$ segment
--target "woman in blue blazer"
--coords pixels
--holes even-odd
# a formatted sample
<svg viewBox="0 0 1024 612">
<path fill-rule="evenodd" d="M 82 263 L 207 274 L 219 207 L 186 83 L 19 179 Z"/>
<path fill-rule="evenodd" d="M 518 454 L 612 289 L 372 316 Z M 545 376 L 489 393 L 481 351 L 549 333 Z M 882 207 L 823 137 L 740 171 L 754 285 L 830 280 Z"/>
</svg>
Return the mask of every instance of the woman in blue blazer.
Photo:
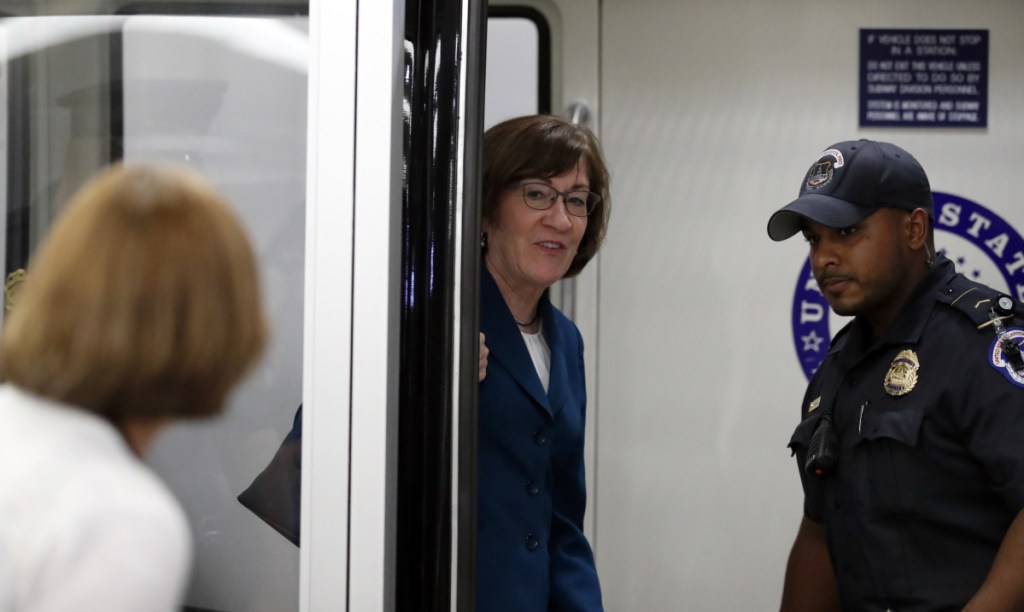
<svg viewBox="0 0 1024 612">
<path fill-rule="evenodd" d="M 610 210 L 609 177 L 597 142 L 590 130 L 554 116 L 531 116 L 512 119 L 492 127 L 484 136 L 483 262 L 481 284 L 481 326 L 489 351 L 486 374 L 479 387 L 477 609 L 482 612 L 602 611 L 599 583 L 591 549 L 581 529 L 586 501 L 583 454 L 586 399 L 582 339 L 576 326 L 549 302 L 548 289 L 557 280 L 577 274 L 596 253 L 602 242 Z"/>
</svg>

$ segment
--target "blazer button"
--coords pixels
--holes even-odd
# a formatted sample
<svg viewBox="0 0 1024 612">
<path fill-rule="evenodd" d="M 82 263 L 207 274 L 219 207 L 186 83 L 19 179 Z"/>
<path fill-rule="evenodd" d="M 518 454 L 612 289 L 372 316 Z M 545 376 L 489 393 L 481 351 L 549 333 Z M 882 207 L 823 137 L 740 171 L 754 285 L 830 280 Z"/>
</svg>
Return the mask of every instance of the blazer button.
<svg viewBox="0 0 1024 612">
<path fill-rule="evenodd" d="M 541 446 L 547 443 L 547 437 L 545 433 L 541 430 L 534 431 L 533 439 L 536 445 Z"/>
<path fill-rule="evenodd" d="M 531 496 L 537 496 L 541 491 L 541 487 L 535 482 L 531 482 L 527 484 L 527 493 Z"/>
<path fill-rule="evenodd" d="M 527 535 L 525 541 L 527 547 L 530 551 L 537 549 L 540 543 L 538 538 L 532 533 Z"/>
</svg>

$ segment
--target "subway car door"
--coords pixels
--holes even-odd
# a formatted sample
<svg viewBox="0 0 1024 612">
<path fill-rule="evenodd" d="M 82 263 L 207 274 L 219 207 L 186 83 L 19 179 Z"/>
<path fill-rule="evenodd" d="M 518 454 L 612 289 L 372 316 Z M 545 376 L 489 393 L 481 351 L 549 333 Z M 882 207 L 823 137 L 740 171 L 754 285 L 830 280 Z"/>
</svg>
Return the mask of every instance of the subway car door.
<svg viewBox="0 0 1024 612">
<path fill-rule="evenodd" d="M 223 611 L 473 609 L 474 408 L 476 387 L 477 163 L 482 108 L 478 62 L 484 15 L 482 1 L 137 1 L 113 0 L 75 9 L 25 2 L 0 7 L 0 93 L 4 207 L 5 303 L 13 307 L 32 252 L 69 195 L 93 172 L 112 162 L 153 161 L 187 164 L 202 172 L 225 193 L 245 222 L 256 248 L 274 333 L 269 354 L 231 398 L 223 419 L 177 426 L 159 439 L 148 460 L 180 499 L 192 526 L 196 557 L 186 610 Z M 269 473 L 270 489 L 255 487 Z"/>
<path fill-rule="evenodd" d="M 472 412 L 476 360 L 474 157 L 479 134 L 471 58 L 480 54 L 466 46 L 481 35 L 479 2 L 132 1 L 118 0 L 77 7 L 7 2 L 0 10 L 0 158 L 3 162 L 5 305 L 11 308 L 35 247 L 70 195 L 89 175 L 114 162 L 168 162 L 196 167 L 221 189 L 246 223 L 257 252 L 274 336 L 268 354 L 215 422 L 178 425 L 159 439 L 148 460 L 180 499 L 193 529 L 196 559 L 185 608 L 189 611 L 394 610 L 403 597 L 425 602 L 419 609 L 472 609 L 472 532 L 472 506 Z M 277 480 L 245 497 L 267 472 Z M 418 521 L 416 507 L 434 513 L 428 526 Z M 420 437 L 412 425 L 417 418 L 429 428 Z M 438 102 L 430 97 L 435 91 L 455 92 Z M 399 408 L 408 427 L 399 433 Z"/>
</svg>

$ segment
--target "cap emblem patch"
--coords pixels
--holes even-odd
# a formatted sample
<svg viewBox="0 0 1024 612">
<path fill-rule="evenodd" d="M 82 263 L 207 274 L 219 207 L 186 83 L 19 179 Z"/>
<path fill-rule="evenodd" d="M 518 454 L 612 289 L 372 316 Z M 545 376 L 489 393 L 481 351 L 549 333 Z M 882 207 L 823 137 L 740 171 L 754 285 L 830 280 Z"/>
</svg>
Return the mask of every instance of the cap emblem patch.
<svg viewBox="0 0 1024 612">
<path fill-rule="evenodd" d="M 830 182 L 833 175 L 833 167 L 831 161 L 819 161 L 810 169 L 806 182 L 807 189 L 818 189 Z"/>
<path fill-rule="evenodd" d="M 833 174 L 833 170 L 843 167 L 845 163 L 842 152 L 834 148 L 823 151 L 818 161 L 812 166 L 807 175 L 806 184 L 806 189 L 819 189 L 826 185 L 832 180 Z"/>
</svg>

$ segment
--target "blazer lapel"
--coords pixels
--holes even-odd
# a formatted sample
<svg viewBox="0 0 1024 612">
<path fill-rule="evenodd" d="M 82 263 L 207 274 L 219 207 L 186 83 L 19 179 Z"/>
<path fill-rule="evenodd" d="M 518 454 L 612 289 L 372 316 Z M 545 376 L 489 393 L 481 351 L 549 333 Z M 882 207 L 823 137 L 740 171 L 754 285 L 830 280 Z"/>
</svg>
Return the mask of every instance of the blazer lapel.
<svg viewBox="0 0 1024 612">
<path fill-rule="evenodd" d="M 501 363 L 520 387 L 550 415 L 554 415 L 548 397 L 544 390 L 518 327 L 494 280 L 486 269 L 486 265 L 482 265 L 481 282 L 481 308 L 480 317 L 481 331 L 486 335 L 486 342 L 490 350 L 489 359 Z M 546 328 L 549 317 L 545 317 Z"/>
<path fill-rule="evenodd" d="M 566 353 L 566 344 L 562 328 L 556 321 L 553 307 L 545 293 L 540 306 L 544 324 L 543 329 L 544 336 L 550 351 L 550 371 L 547 398 L 549 402 L 549 411 L 555 416 L 567 402 L 567 395 L 569 391 L 567 361 L 572 357 Z"/>
</svg>

